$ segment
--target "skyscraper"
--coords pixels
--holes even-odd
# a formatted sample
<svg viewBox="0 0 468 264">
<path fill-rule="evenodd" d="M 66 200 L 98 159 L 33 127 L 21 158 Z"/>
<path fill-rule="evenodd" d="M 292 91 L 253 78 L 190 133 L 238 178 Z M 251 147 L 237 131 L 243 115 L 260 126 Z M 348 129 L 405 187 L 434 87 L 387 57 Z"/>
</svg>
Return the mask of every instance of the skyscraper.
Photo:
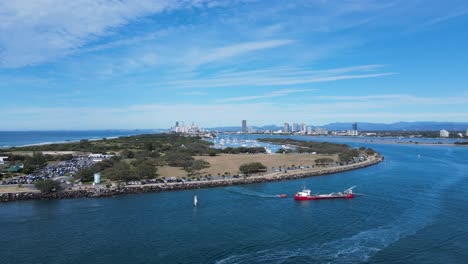
<svg viewBox="0 0 468 264">
<path fill-rule="evenodd" d="M 358 130 L 357 123 L 353 123 L 352 126 L 352 130 L 357 131 Z"/>
<path fill-rule="evenodd" d="M 247 121 L 246 120 L 242 120 L 242 131 L 243 133 L 247 133 L 248 131 L 247 125 Z"/>
<path fill-rule="evenodd" d="M 289 133 L 289 124 L 285 122 L 284 125 L 283 132 L 285 133 Z"/>
<path fill-rule="evenodd" d="M 176 121 L 175 126 L 175 127 L 179 127 L 179 121 Z"/>
<path fill-rule="evenodd" d="M 298 129 L 298 124 L 297 123 L 293 123 L 291 128 L 291 132 L 296 132 Z"/>
</svg>

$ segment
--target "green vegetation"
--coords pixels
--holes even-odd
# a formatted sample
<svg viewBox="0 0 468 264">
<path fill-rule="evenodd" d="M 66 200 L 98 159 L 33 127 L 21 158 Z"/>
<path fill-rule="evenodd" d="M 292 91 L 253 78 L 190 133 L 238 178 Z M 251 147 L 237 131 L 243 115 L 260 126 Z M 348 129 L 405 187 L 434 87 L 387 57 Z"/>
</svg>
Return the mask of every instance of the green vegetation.
<svg viewBox="0 0 468 264">
<path fill-rule="evenodd" d="M 56 181 L 48 179 L 44 180 L 42 180 L 37 182 L 34 184 L 37 189 L 43 193 L 46 193 L 57 192 L 62 190 L 60 183 Z"/>
<path fill-rule="evenodd" d="M 333 159 L 329 158 L 320 158 L 315 160 L 315 164 L 319 166 L 324 166 L 329 165 L 335 163 L 335 161 Z"/>
<path fill-rule="evenodd" d="M 265 172 L 267 171 L 267 167 L 261 163 L 259 162 L 252 162 L 254 163 L 250 163 L 244 164 L 239 167 L 239 171 L 242 173 L 247 174 L 247 175 L 252 173 Z"/>
<path fill-rule="evenodd" d="M 369 148 L 362 147 L 358 149 L 354 149 L 349 146 L 345 144 L 339 144 L 327 142 L 322 142 L 306 141 L 298 140 L 287 138 L 262 138 L 257 140 L 260 141 L 280 145 L 289 145 L 295 147 L 294 149 L 284 149 L 282 148 L 277 151 L 277 153 L 289 153 L 293 152 L 298 153 L 313 153 L 329 155 L 337 154 L 341 163 L 345 162 L 352 161 L 354 157 L 358 157 L 362 155 L 373 155 L 376 153 L 373 149 Z M 329 164 L 329 161 L 319 159 L 315 161 L 317 165 L 325 165 Z"/>
<path fill-rule="evenodd" d="M 38 151 L 75 151 L 97 153 L 118 153 L 120 156 L 97 163 L 90 167 L 81 170 L 75 175 L 75 179 L 85 182 L 89 182 L 93 180 L 94 173 L 98 172 L 102 172 L 103 178 L 118 181 L 125 181 L 155 178 L 157 175 L 157 166 L 167 165 L 177 167 L 181 167 L 192 174 L 197 174 L 200 170 L 209 166 L 209 162 L 196 160 L 192 156 L 215 156 L 222 151 L 211 148 L 212 143 L 202 140 L 198 137 L 188 137 L 178 134 L 149 134 L 94 141 L 82 140 L 78 142 L 11 148 L 10 151 L 35 151 L 33 157 L 27 157 L 14 155 L 12 160 L 24 160 L 25 170 L 28 173 L 41 168 L 45 165 L 47 161 L 69 159 L 73 157 L 69 155 L 52 156 L 50 155 L 43 155 Z"/>
<path fill-rule="evenodd" d="M 82 140 L 78 142 L 73 142 L 53 144 L 43 145 L 29 146 L 10 148 L 9 151 L 74 151 L 98 153 L 102 153 L 130 151 L 134 154 L 140 151 L 148 152 L 161 153 L 170 150 L 183 149 L 187 152 L 194 154 L 202 155 L 209 154 L 212 150 L 210 147 L 212 143 L 204 141 L 197 137 L 186 137 L 179 134 L 147 134 L 145 135 L 140 135 L 93 141 L 86 140 Z"/>
<path fill-rule="evenodd" d="M 232 154 L 247 153 L 251 154 L 266 153 L 266 151 L 264 147 L 240 147 L 236 148 L 230 147 L 228 147 L 221 150 L 220 149 L 221 153 Z"/>
<path fill-rule="evenodd" d="M 39 169 L 43 168 L 46 164 L 46 160 L 47 161 L 43 154 L 40 152 L 34 152 L 32 157 L 27 157 L 24 159 L 24 163 L 23 172 L 27 174 L 31 173 L 36 170 Z"/>
</svg>

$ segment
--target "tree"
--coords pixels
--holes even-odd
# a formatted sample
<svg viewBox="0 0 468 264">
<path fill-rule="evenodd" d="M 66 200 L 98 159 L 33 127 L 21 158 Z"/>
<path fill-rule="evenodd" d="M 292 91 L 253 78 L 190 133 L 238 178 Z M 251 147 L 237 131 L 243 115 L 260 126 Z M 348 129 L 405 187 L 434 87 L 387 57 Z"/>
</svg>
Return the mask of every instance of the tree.
<svg viewBox="0 0 468 264">
<path fill-rule="evenodd" d="M 144 149 L 150 152 L 154 150 L 154 146 L 153 146 L 152 142 L 145 142 L 144 145 Z"/>
<path fill-rule="evenodd" d="M 334 163 L 334 160 L 330 158 L 320 158 L 315 160 L 315 164 L 320 166 L 329 165 Z"/>
<path fill-rule="evenodd" d="M 44 167 L 46 163 L 46 160 L 42 152 L 34 152 L 32 157 L 27 157 L 24 162 L 24 166 L 23 169 L 24 173 L 28 174 L 33 172 L 38 169 L 40 169 Z"/>
<path fill-rule="evenodd" d="M 201 159 L 199 160 L 194 160 L 191 165 L 191 166 L 186 168 L 187 171 L 192 173 L 194 174 L 198 174 L 200 170 L 205 169 L 203 168 L 207 168 L 210 166 L 208 161 Z"/>
<path fill-rule="evenodd" d="M 245 174 L 255 173 L 260 172 L 265 172 L 267 169 L 267 167 L 261 163 L 257 162 L 252 162 L 254 163 L 250 163 L 244 164 L 239 167 L 239 171 Z"/>
<path fill-rule="evenodd" d="M 193 158 L 189 153 L 177 152 L 170 152 L 166 154 L 165 159 L 169 166 L 186 168 L 191 166 L 194 159 Z"/>
<path fill-rule="evenodd" d="M 133 180 L 135 176 L 131 173 L 131 169 L 129 164 L 125 162 L 121 161 L 120 161 L 116 163 L 110 168 L 106 169 L 103 173 L 105 177 L 115 181 L 124 181 Z"/>
<path fill-rule="evenodd" d="M 89 182 L 94 180 L 94 173 L 96 172 L 94 169 L 94 167 L 86 167 L 88 168 L 84 168 L 78 171 L 76 175 L 73 177 L 76 179 L 78 179 L 83 182 Z"/>
<path fill-rule="evenodd" d="M 120 153 L 123 158 L 127 158 L 129 159 L 134 158 L 134 154 L 135 155 L 133 151 L 129 150 L 125 150 Z"/>
<path fill-rule="evenodd" d="M 46 180 L 37 181 L 35 184 L 35 186 L 41 193 L 45 193 L 58 192 L 62 190 L 60 183 L 56 181 L 50 179 L 46 179 Z"/>
<path fill-rule="evenodd" d="M 149 178 L 154 178 L 155 174 L 157 170 L 150 162 L 145 161 L 138 164 L 133 168 L 132 173 L 134 177 L 134 178 L 138 179 Z"/>
</svg>

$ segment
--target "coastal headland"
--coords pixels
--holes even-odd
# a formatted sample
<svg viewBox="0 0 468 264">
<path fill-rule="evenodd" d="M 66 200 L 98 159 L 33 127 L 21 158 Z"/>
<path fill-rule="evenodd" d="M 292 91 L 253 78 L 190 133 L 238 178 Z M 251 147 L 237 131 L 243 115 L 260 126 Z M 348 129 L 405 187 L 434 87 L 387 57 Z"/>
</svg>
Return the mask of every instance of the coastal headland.
<svg viewBox="0 0 468 264">
<path fill-rule="evenodd" d="M 265 147 L 229 147 L 222 149 L 213 149 L 211 143 L 200 138 L 176 134 L 150 134 L 95 141 L 84 141 L 69 143 L 13 148 L 3 151 L 2 155 L 6 155 L 8 164 L 3 166 L 0 190 L 0 201 L 4 202 L 21 200 L 44 199 L 58 199 L 92 197 L 107 197 L 115 195 L 225 186 L 287 180 L 313 176 L 332 174 L 362 168 L 376 164 L 384 159 L 380 154 L 369 148 L 352 148 L 345 144 L 274 138 L 258 139 L 282 147 L 274 154 L 267 154 Z"/>
<path fill-rule="evenodd" d="M 40 200 L 63 199 L 90 198 L 96 198 L 111 197 L 121 195 L 148 193 L 206 188 L 221 187 L 235 185 L 262 183 L 292 180 L 309 177 L 334 174 L 363 168 L 378 164 L 384 160 L 381 156 L 377 155 L 371 157 L 367 160 L 359 163 L 334 167 L 314 168 L 291 172 L 276 172 L 263 175 L 242 178 L 224 179 L 205 181 L 182 182 L 149 184 L 141 185 L 131 185 L 119 187 L 103 188 L 77 188 L 60 192 L 43 193 L 39 192 L 18 192 L 0 193 L 0 202 L 7 202 L 27 200 Z"/>
</svg>

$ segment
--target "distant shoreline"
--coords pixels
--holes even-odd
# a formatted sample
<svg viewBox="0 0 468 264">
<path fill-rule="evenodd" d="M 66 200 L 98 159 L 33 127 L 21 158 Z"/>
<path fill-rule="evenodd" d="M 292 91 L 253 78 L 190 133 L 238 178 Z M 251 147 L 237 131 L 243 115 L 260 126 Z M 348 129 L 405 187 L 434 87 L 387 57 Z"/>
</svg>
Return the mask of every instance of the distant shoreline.
<svg viewBox="0 0 468 264">
<path fill-rule="evenodd" d="M 82 140 L 96 141 L 105 138 L 109 139 L 128 136 L 133 136 L 142 134 L 159 133 L 161 130 L 59 130 L 55 131 L 0 131 L 0 138 L 4 137 L 2 142 L 0 139 L 0 150 L 23 147 L 36 146 L 54 144 L 60 144 L 78 142 Z"/>
<path fill-rule="evenodd" d="M 206 181 L 197 181 L 177 183 L 134 185 L 126 186 L 118 188 L 107 188 L 102 189 L 96 188 L 84 188 L 46 194 L 38 192 L 22 192 L 0 193 L 0 202 L 7 202 L 27 200 L 41 200 L 64 199 L 89 198 L 96 198 L 111 197 L 119 195 L 135 194 L 156 192 L 184 190 L 193 189 L 221 187 L 235 185 L 252 184 L 292 180 L 309 177 L 327 175 L 340 173 L 359 169 L 375 165 L 383 161 L 383 157 L 376 155 L 365 161 L 349 165 L 344 165 L 336 167 L 327 167 L 318 169 L 306 169 L 298 171 L 286 172 L 276 172 L 263 175 L 250 176 L 245 178 L 225 179 Z"/>
</svg>

